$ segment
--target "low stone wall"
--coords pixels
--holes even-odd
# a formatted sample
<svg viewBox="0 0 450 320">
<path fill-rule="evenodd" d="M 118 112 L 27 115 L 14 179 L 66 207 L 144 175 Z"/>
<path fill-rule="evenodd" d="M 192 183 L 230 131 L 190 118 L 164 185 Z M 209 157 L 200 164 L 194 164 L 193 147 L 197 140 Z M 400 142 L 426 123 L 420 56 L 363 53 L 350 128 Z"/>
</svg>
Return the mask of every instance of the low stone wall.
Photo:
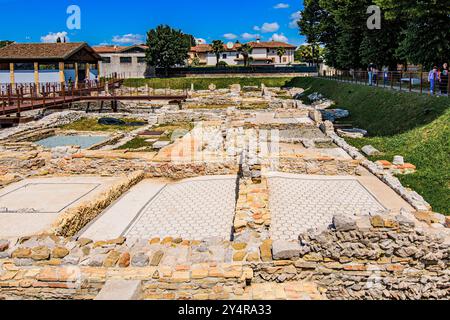
<svg viewBox="0 0 450 320">
<path fill-rule="evenodd" d="M 358 175 L 358 167 L 360 164 L 360 160 L 352 160 L 321 156 L 315 157 L 306 157 L 298 155 L 294 155 L 292 156 L 281 156 L 278 158 L 272 158 L 267 160 L 263 163 L 272 171 L 277 171 L 287 173 L 319 175 Z"/>
<path fill-rule="evenodd" d="M 18 150 L 11 152 L 2 152 L 0 158 L 0 187 L 4 186 L 10 183 L 21 180 L 30 176 L 38 175 L 40 170 L 44 167 L 46 163 L 46 159 L 39 154 L 38 152 L 34 151 L 22 151 Z"/>
<path fill-rule="evenodd" d="M 415 228 L 415 222 L 404 215 L 384 215 L 366 216 L 355 220 L 339 217 L 334 218 L 334 229 L 318 233 L 311 232 L 299 236 L 300 242 L 288 243 L 280 241 L 273 243 L 273 257 L 282 261 L 274 261 L 274 265 L 260 268 L 255 273 L 256 281 L 276 281 L 281 282 L 306 278 L 316 281 L 330 299 L 446 299 L 450 298 L 449 241 L 449 233 L 428 231 L 421 228 Z"/>
<path fill-rule="evenodd" d="M 94 200 L 81 204 L 74 208 L 70 209 L 57 218 L 49 232 L 49 233 L 67 237 L 73 236 L 81 230 L 85 226 L 94 219 L 115 200 L 119 198 L 121 195 L 143 179 L 145 175 L 142 171 L 137 171 L 118 182 L 107 191 L 103 193 Z"/>
<path fill-rule="evenodd" d="M 93 299 L 107 281 L 116 279 L 139 280 L 143 282 L 143 297 L 149 299 L 235 299 L 248 298 L 249 286 L 267 283 L 283 283 L 287 285 L 305 280 L 316 283 L 320 292 L 330 299 L 446 299 L 450 297 L 449 243 L 448 230 L 424 227 L 422 223 L 403 212 L 399 214 L 385 214 L 359 217 L 354 219 L 335 216 L 333 228 L 321 232 L 311 231 L 299 236 L 299 241 L 288 242 L 263 239 L 256 251 L 253 243 L 244 242 L 244 238 L 234 242 L 211 240 L 201 242 L 169 238 L 144 241 L 128 241 L 124 238 L 96 242 L 86 239 L 73 240 L 52 236 L 44 236 L 6 241 L 0 239 L 0 298 L 41 299 Z"/>
</svg>

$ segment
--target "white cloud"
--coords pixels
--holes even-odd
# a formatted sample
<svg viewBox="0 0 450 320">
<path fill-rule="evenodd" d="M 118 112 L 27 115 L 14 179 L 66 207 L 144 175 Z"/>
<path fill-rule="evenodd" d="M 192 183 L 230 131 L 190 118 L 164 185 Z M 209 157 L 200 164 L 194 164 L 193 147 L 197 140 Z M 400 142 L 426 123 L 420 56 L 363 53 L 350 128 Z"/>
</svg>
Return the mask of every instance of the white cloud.
<svg viewBox="0 0 450 320">
<path fill-rule="evenodd" d="M 276 9 L 286 9 L 290 7 L 290 5 L 285 3 L 279 3 L 273 7 Z"/>
<path fill-rule="evenodd" d="M 261 31 L 264 33 L 274 32 L 278 31 L 280 27 L 278 23 L 276 22 L 272 22 L 274 23 L 264 23 L 261 28 Z"/>
<path fill-rule="evenodd" d="M 123 35 L 117 35 L 113 37 L 112 42 L 120 44 L 130 45 L 139 44 L 144 42 L 144 36 L 139 34 L 127 34 Z"/>
<path fill-rule="evenodd" d="M 298 28 L 298 24 L 297 23 L 299 19 L 300 21 L 301 15 L 301 11 L 297 11 L 297 12 L 292 13 L 290 17 L 290 21 L 289 26 L 290 28 L 294 29 Z"/>
<path fill-rule="evenodd" d="M 288 42 L 288 38 L 282 33 L 279 34 L 275 33 L 274 35 L 273 33 L 271 40 L 274 41 L 284 42 Z"/>
<path fill-rule="evenodd" d="M 232 33 L 227 33 L 223 35 L 224 37 L 225 38 L 229 40 L 232 40 L 237 38 L 237 35 L 236 35 Z"/>
<path fill-rule="evenodd" d="M 254 26 L 253 29 L 255 31 L 259 31 L 262 29 L 258 26 Z"/>
<path fill-rule="evenodd" d="M 68 33 L 64 31 L 62 32 L 57 32 L 55 33 L 51 32 L 48 34 L 44 36 L 41 36 L 40 41 L 46 43 L 54 43 L 57 41 L 58 37 L 62 40 L 60 41 L 64 41 L 64 38 L 66 38 L 66 42 L 69 42 L 69 38 L 68 35 L 67 37 Z"/>
<path fill-rule="evenodd" d="M 250 40 L 258 38 L 260 36 L 257 34 L 246 33 L 248 32 L 244 33 L 241 36 L 242 38 L 246 40 Z"/>
</svg>

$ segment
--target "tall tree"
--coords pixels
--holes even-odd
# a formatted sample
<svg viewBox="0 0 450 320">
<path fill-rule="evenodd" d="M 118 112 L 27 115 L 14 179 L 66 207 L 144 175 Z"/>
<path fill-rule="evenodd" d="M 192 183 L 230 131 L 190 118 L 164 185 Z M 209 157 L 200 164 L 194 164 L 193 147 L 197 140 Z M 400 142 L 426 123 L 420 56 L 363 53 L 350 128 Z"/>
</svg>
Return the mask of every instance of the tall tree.
<svg viewBox="0 0 450 320">
<path fill-rule="evenodd" d="M 253 49 L 251 45 L 247 43 L 248 44 L 243 44 L 239 47 L 238 52 L 243 55 L 244 62 L 244 66 L 248 66 L 249 62 L 249 57 L 250 55 L 253 51 Z"/>
<path fill-rule="evenodd" d="M 282 63 L 282 58 L 286 53 L 286 49 L 284 47 L 281 47 L 277 48 L 277 54 L 279 58 L 280 63 Z"/>
<path fill-rule="evenodd" d="M 13 41 L 5 40 L 0 40 L 0 48 L 8 45 L 13 43 Z"/>
<path fill-rule="evenodd" d="M 224 51 L 224 45 L 223 41 L 219 40 L 214 40 L 212 43 L 212 50 L 214 53 L 216 57 L 216 64 L 217 68 L 219 66 L 220 58 L 221 53 Z"/>
<path fill-rule="evenodd" d="M 411 63 L 420 64 L 428 68 L 433 64 L 446 62 L 450 55 L 450 2 L 446 0 L 410 1 L 412 0 L 376 0 L 377 3 L 383 7 L 386 12 L 386 17 L 390 20 L 398 19 L 402 16 L 405 22 L 403 26 L 402 37 L 396 53 L 398 57 Z"/>
<path fill-rule="evenodd" d="M 188 57 L 188 53 L 191 47 L 191 39 L 189 35 L 185 34 L 181 31 L 166 25 L 161 25 L 147 32 L 147 44 L 148 48 L 146 54 L 146 60 L 149 65 L 153 67 L 159 67 L 164 68 L 167 76 L 170 68 L 179 65 L 183 65 Z"/>
<path fill-rule="evenodd" d="M 311 44 L 312 54 L 312 63 L 314 64 L 316 56 L 316 49 L 320 42 L 321 33 L 322 33 L 321 27 L 322 27 L 321 23 L 326 13 L 320 5 L 320 0 L 304 0 L 304 8 L 301 12 L 300 19 L 297 23 L 301 31 L 301 33 L 305 35 L 308 43 Z"/>
</svg>

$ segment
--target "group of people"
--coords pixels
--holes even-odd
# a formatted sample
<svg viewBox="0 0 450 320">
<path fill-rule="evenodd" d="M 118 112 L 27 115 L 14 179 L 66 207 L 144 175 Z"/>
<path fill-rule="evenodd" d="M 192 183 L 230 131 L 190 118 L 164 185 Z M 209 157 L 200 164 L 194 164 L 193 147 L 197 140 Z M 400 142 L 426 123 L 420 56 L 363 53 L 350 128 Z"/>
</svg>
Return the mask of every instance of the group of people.
<svg viewBox="0 0 450 320">
<path fill-rule="evenodd" d="M 429 73 L 428 76 L 428 80 L 430 84 L 430 94 L 434 95 L 435 94 L 448 95 L 449 85 L 449 72 L 448 63 L 444 63 L 440 69 L 435 65 Z M 382 72 L 379 71 L 375 65 L 371 63 L 367 69 L 369 86 L 376 85 L 378 80 L 378 75 L 382 74 L 385 86 L 389 79 L 389 72 L 387 67 L 383 68 Z M 401 78 L 400 81 L 404 81 Z M 409 81 L 413 81 L 411 78 Z"/>
<path fill-rule="evenodd" d="M 430 93 L 433 94 L 437 93 L 437 88 L 439 85 L 440 92 L 443 96 L 448 94 L 449 80 L 449 73 L 448 64 L 445 62 L 440 70 L 437 66 L 433 66 L 433 69 L 429 72 L 428 79 L 428 80 L 430 84 Z"/>
</svg>

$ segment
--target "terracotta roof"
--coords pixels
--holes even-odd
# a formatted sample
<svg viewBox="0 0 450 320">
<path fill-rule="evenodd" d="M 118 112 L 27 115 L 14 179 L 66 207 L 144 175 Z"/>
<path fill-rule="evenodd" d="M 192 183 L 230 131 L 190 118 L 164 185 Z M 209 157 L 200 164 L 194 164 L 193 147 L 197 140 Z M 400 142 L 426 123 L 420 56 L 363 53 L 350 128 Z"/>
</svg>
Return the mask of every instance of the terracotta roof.
<svg viewBox="0 0 450 320">
<path fill-rule="evenodd" d="M 145 50 L 149 48 L 148 47 L 144 45 L 121 46 L 116 46 L 110 45 L 112 46 L 97 46 L 93 47 L 94 51 L 100 54 L 111 53 L 119 53 L 128 50 L 132 48 L 137 47 L 141 48 Z"/>
<path fill-rule="evenodd" d="M 250 42 L 249 44 L 254 48 L 280 48 L 280 47 L 288 49 L 294 49 L 297 47 L 289 44 L 287 43 L 275 41 L 269 41 L 267 42 Z"/>
<path fill-rule="evenodd" d="M 121 50 L 126 47 L 118 46 L 96 46 L 92 48 L 94 49 L 94 51 L 100 54 L 103 53 L 115 53 Z"/>
<path fill-rule="evenodd" d="M 212 52 L 212 46 L 209 44 L 201 44 L 191 48 L 191 52 L 202 53 Z M 225 43 L 224 46 L 224 52 L 237 51 L 241 46 L 241 44 L 239 43 L 234 43 L 233 48 L 230 49 Z"/>
<path fill-rule="evenodd" d="M 248 44 L 252 46 L 252 48 L 267 48 L 271 49 L 271 48 L 275 49 L 280 47 L 288 49 L 294 49 L 297 47 L 296 46 L 288 44 L 288 43 L 273 41 L 268 41 L 270 42 L 249 42 Z M 212 52 L 212 46 L 209 44 L 201 44 L 191 48 L 191 52 L 202 53 Z M 237 51 L 237 49 L 239 49 L 242 44 L 238 43 L 235 43 L 232 49 L 228 49 L 227 45 L 224 45 L 224 52 L 229 51 Z"/>
<path fill-rule="evenodd" d="M 85 48 L 93 54 L 96 58 L 101 59 L 90 46 L 83 42 L 84 43 L 13 43 L 0 49 L 0 60 L 65 60 L 80 50 Z"/>
</svg>

